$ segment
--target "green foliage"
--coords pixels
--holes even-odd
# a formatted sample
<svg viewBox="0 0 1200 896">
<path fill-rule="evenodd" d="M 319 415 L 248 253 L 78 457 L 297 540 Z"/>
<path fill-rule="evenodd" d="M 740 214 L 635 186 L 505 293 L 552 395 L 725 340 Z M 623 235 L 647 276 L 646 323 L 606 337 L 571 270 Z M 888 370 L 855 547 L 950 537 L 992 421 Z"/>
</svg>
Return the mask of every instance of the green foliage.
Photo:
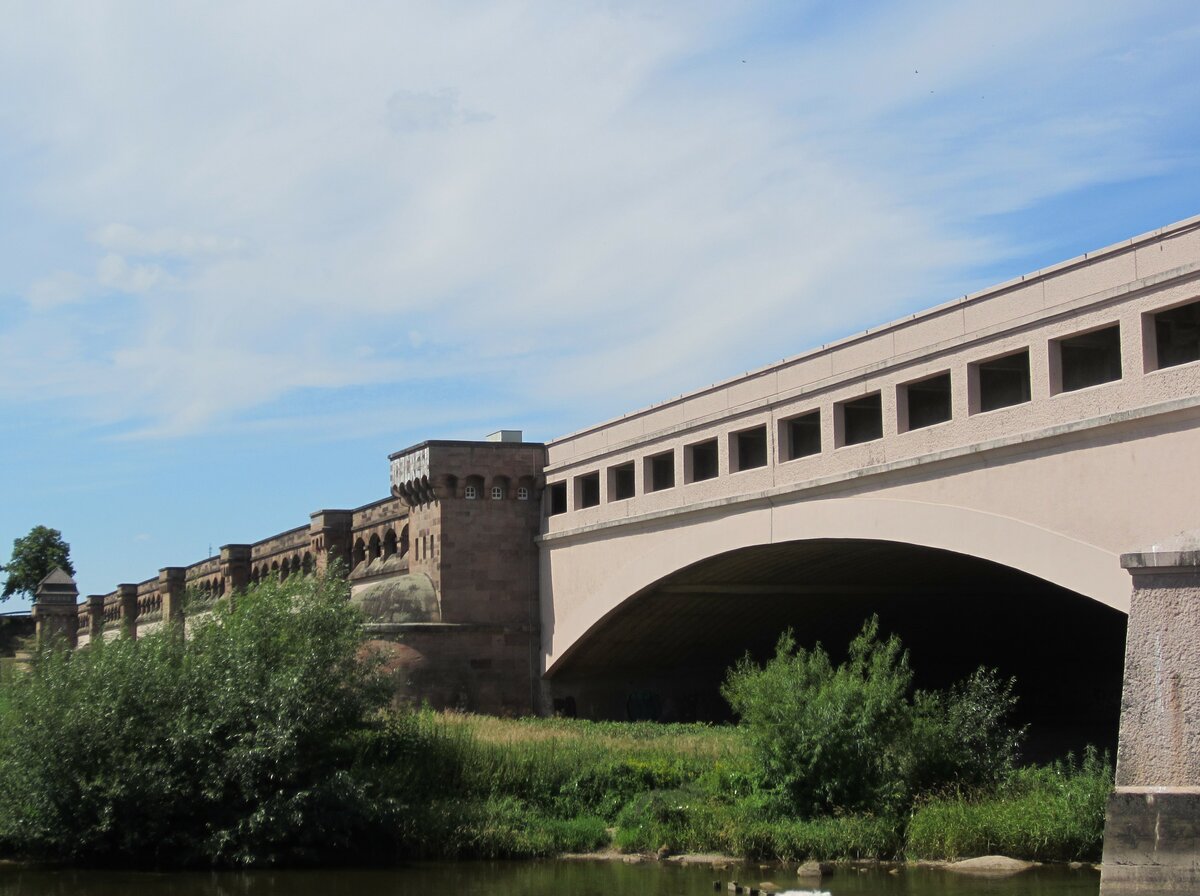
<svg viewBox="0 0 1200 896">
<path fill-rule="evenodd" d="M 1008 779 L 1014 769 L 1026 728 L 1015 728 L 1007 722 L 1015 706 L 1014 681 L 1001 681 L 994 670 L 979 668 L 966 679 L 946 691 L 918 692 L 913 697 L 911 719 L 902 777 L 910 794 L 918 795 L 946 789 L 971 790 L 997 786 Z"/>
<path fill-rule="evenodd" d="M 948 787 L 974 786 L 1001 781 L 1013 767 L 1022 734 L 1004 721 L 1015 703 L 1011 683 L 1000 682 L 993 673 L 981 669 L 947 692 L 912 694 L 912 674 L 907 654 L 895 636 L 880 640 L 877 617 L 870 619 L 850 644 L 847 662 L 835 667 L 819 644 L 809 651 L 797 646 L 790 632 L 781 636 L 774 658 L 761 668 L 747 658 L 731 671 L 721 691 L 739 716 L 757 758 L 763 786 L 787 797 L 795 811 L 805 817 L 836 812 L 901 812 L 918 793 Z"/>
<path fill-rule="evenodd" d="M 16 593 L 32 596 L 38 583 L 55 568 L 60 568 L 73 576 L 75 571 L 69 557 L 70 546 L 63 539 L 59 530 L 37 525 L 26 536 L 14 539 L 11 559 L 7 565 L 0 566 L 0 570 L 8 573 L 0 601 L 6 600 Z"/>
<path fill-rule="evenodd" d="M 1106 803 L 1114 785 L 1110 760 L 1090 748 L 1079 763 L 1070 758 L 1047 766 L 1025 768 L 1014 773 L 1001 787 L 978 794 L 935 798 L 920 806 L 909 821 L 906 848 L 910 857 L 950 859 L 996 853 L 1038 861 L 1098 860 L 1101 854 Z"/>
<path fill-rule="evenodd" d="M 752 859 L 779 859 L 787 861 L 865 859 L 892 859 L 901 852 L 904 835 L 903 822 L 896 817 L 861 814 L 846 816 L 829 816 L 810 819 L 787 818 L 765 819 L 748 819 L 740 825 L 736 852 Z"/>
<path fill-rule="evenodd" d="M 77 862 L 177 865 L 413 858 L 517 858 L 616 847 L 625 851 L 719 852 L 757 859 L 932 858 L 998 852 L 1038 859 L 1077 859 L 1097 856 L 1112 771 L 1096 754 L 1042 768 L 1013 767 L 1019 735 L 1003 722 L 1013 702 L 1011 686 L 982 670 L 945 693 L 912 693 L 908 660 L 896 639 L 882 640 L 869 622 L 839 668 L 821 650 L 801 651 L 786 637 L 766 670 L 742 663 L 725 689 L 747 707 L 741 726 L 629 724 L 558 719 L 507 720 L 456 714 L 378 711 L 385 698 L 359 652 L 359 621 L 345 599 L 344 583 L 292 577 L 218 604 L 211 617 L 192 618 L 193 637 L 185 643 L 177 631 L 89 647 L 76 653 L 42 650 L 29 671 L 0 684 L 0 848 Z M 804 770 L 832 776 L 833 785 L 802 780 Z M 783 738 L 816 756 L 784 750 L 771 737 Z M 757 712 L 773 726 L 757 730 L 750 720 Z"/>
<path fill-rule="evenodd" d="M 355 768 L 371 753 L 366 719 L 386 698 L 358 654 L 361 621 L 346 599 L 344 582 L 292 576 L 286 583 L 266 583 L 217 607 L 209 617 L 193 620 L 187 642 L 173 626 L 134 641 L 124 637 L 73 652 L 45 647 L 35 655 L 31 670 L 8 685 L 9 710 L 0 720 L 0 840 L 22 853 L 65 860 L 130 864 L 262 863 L 312 858 L 342 849 L 381 811 L 369 777 Z"/>
</svg>

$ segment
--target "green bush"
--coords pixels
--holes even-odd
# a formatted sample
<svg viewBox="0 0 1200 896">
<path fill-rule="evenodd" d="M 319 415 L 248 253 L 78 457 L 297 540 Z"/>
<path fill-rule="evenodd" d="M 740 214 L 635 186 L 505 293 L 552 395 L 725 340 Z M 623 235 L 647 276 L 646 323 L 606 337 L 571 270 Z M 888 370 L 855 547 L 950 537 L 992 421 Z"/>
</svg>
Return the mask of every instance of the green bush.
<svg viewBox="0 0 1200 896">
<path fill-rule="evenodd" d="M 1011 685 L 999 682 L 994 674 L 982 669 L 946 693 L 913 693 L 908 656 L 895 636 L 879 640 L 877 618 L 870 619 L 849 646 L 847 662 L 836 667 L 819 644 L 809 651 L 797 646 L 790 631 L 779 639 L 775 657 L 761 668 L 747 657 L 730 672 L 721 691 L 739 716 L 757 758 L 763 786 L 787 796 L 794 810 L 804 817 L 839 812 L 872 812 L 886 815 L 904 811 L 917 793 L 952 786 L 973 786 L 1000 781 L 1014 766 L 1021 735 L 1004 722 L 1014 703 Z"/>
<path fill-rule="evenodd" d="M 72 651 L 44 647 L 35 654 L 30 671 L 7 686 L 9 708 L 0 718 L 0 841 L 19 853 L 64 860 L 129 864 L 265 863 L 327 856 L 351 846 L 360 832 L 387 811 L 367 774 L 359 774 L 362 761 L 394 747 L 381 747 L 389 732 L 371 733 L 367 717 L 387 700 L 368 665 L 359 659 L 360 619 L 348 602 L 345 583 L 332 578 L 291 577 L 284 583 L 265 583 L 218 605 L 210 615 L 191 620 L 188 640 L 174 625 L 134 641 L 124 637 Z"/>
</svg>

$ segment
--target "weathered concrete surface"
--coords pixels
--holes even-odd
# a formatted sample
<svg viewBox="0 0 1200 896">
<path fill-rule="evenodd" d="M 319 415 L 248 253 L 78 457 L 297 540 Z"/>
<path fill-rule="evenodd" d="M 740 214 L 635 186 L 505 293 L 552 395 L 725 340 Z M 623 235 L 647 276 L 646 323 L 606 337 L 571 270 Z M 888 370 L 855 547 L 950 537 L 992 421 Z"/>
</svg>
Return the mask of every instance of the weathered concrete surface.
<svg viewBox="0 0 1200 896">
<path fill-rule="evenodd" d="M 1122 565 L 1132 573 L 1134 584 L 1128 630 L 1116 788 L 1107 809 L 1102 880 L 1102 894 L 1179 892 L 1200 894 L 1200 555 L 1194 535 L 1188 534 L 1144 552 L 1122 555 Z"/>
<path fill-rule="evenodd" d="M 1200 894 L 1200 789 L 1164 788 L 1119 788 L 1110 798 L 1106 812 L 1104 859 L 1102 869 L 1101 893 L 1105 896 L 1128 893 L 1177 893 Z"/>
</svg>

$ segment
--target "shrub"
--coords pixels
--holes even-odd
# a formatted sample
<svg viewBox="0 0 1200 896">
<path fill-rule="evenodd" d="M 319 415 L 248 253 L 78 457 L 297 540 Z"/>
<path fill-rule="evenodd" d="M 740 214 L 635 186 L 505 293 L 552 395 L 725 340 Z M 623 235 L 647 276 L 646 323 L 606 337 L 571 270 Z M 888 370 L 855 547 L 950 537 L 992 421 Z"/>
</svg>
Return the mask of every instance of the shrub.
<svg viewBox="0 0 1200 896">
<path fill-rule="evenodd" d="M 356 774 L 356 763 L 379 749 L 365 744 L 369 714 L 387 699 L 359 655 L 361 621 L 347 600 L 345 583 L 332 578 L 291 577 L 284 583 L 264 583 L 217 606 L 208 617 L 191 620 L 189 640 L 173 625 L 140 639 L 98 640 L 83 650 L 39 649 L 29 671 L 8 686 L 10 708 L 0 719 L 0 841 L 25 854 L 66 860 L 130 864 L 261 863 L 319 857 L 347 846 L 379 810 L 368 776 Z"/>
<path fill-rule="evenodd" d="M 819 644 L 809 651 L 797 646 L 790 631 L 779 639 L 775 657 L 761 668 L 748 657 L 731 670 L 721 691 L 739 716 L 758 761 L 763 786 L 786 796 L 800 816 L 863 811 L 882 814 L 904 811 L 918 792 L 953 786 L 974 786 L 1001 781 L 1013 768 L 1022 734 L 1004 722 L 1013 705 L 1012 686 L 983 669 L 946 692 L 911 692 L 913 676 L 907 654 L 896 636 L 880 640 L 877 618 L 871 618 L 850 644 L 846 663 L 835 667 Z"/>
</svg>

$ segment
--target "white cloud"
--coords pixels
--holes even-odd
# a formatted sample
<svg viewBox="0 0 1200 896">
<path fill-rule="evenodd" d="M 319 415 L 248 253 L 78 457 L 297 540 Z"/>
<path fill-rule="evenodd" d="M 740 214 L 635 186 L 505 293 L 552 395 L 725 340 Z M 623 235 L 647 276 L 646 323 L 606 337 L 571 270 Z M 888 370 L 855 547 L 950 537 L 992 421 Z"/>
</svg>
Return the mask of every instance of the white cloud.
<svg viewBox="0 0 1200 896">
<path fill-rule="evenodd" d="M 182 231 L 176 228 L 141 229 L 120 223 L 109 223 L 97 229 L 90 237 L 96 244 L 115 253 L 138 256 L 174 256 L 186 258 L 228 254 L 242 251 L 246 246 L 245 241 L 237 238 Z"/>
<path fill-rule="evenodd" d="M 399 90 L 392 94 L 387 101 L 387 124 L 397 134 L 425 131 L 441 131 L 460 124 L 484 123 L 491 120 L 492 116 L 486 113 L 466 110 L 460 106 L 457 91 L 452 88 L 443 88 L 434 92 Z"/>
<path fill-rule="evenodd" d="M 80 301 L 86 294 L 87 281 L 75 273 L 66 271 L 57 271 L 32 283 L 25 294 L 25 298 L 32 308 L 41 311 Z"/>
<path fill-rule="evenodd" d="M 678 392 L 950 297 L 976 268 L 1020 247 L 989 221 L 1072 191 L 1164 170 L 1194 104 L 1180 75 L 1198 55 L 1191 6 L 1170 4 L 1157 18 L 1113 4 L 898 4 L 808 17 L 816 4 L 476 4 L 463 12 L 450 5 L 366 3 L 349 16 L 317 3 L 215 3 L 181 9 L 152 4 L 37 5 L 0 33 L 0 79 L 25 86 L 0 102 L 0 143 L 39 156 L 41 168 L 20 186 L 26 204 L 75 237 L 74 257 L 42 268 L 88 271 L 124 301 L 63 307 L 88 293 L 82 278 L 30 275 L 26 300 L 44 313 L 0 336 L 0 384 L 37 381 L 45 399 L 72 398 L 88 417 L 159 435 L 224 427 L 301 394 L 390 388 L 408 417 L 477 413 L 473 390 L 488 390 L 497 402 L 623 408 Z M 22 347 L 47 327 L 71 350 L 55 370 L 42 369 Z M 1165 31 L 1194 34 L 1191 40 L 1160 40 Z"/>
<path fill-rule="evenodd" d="M 169 283 L 172 278 L 165 270 L 155 264 L 130 264 L 124 257 L 110 252 L 100 259 L 97 268 L 97 280 L 101 285 L 126 293 L 144 294 Z"/>
</svg>

